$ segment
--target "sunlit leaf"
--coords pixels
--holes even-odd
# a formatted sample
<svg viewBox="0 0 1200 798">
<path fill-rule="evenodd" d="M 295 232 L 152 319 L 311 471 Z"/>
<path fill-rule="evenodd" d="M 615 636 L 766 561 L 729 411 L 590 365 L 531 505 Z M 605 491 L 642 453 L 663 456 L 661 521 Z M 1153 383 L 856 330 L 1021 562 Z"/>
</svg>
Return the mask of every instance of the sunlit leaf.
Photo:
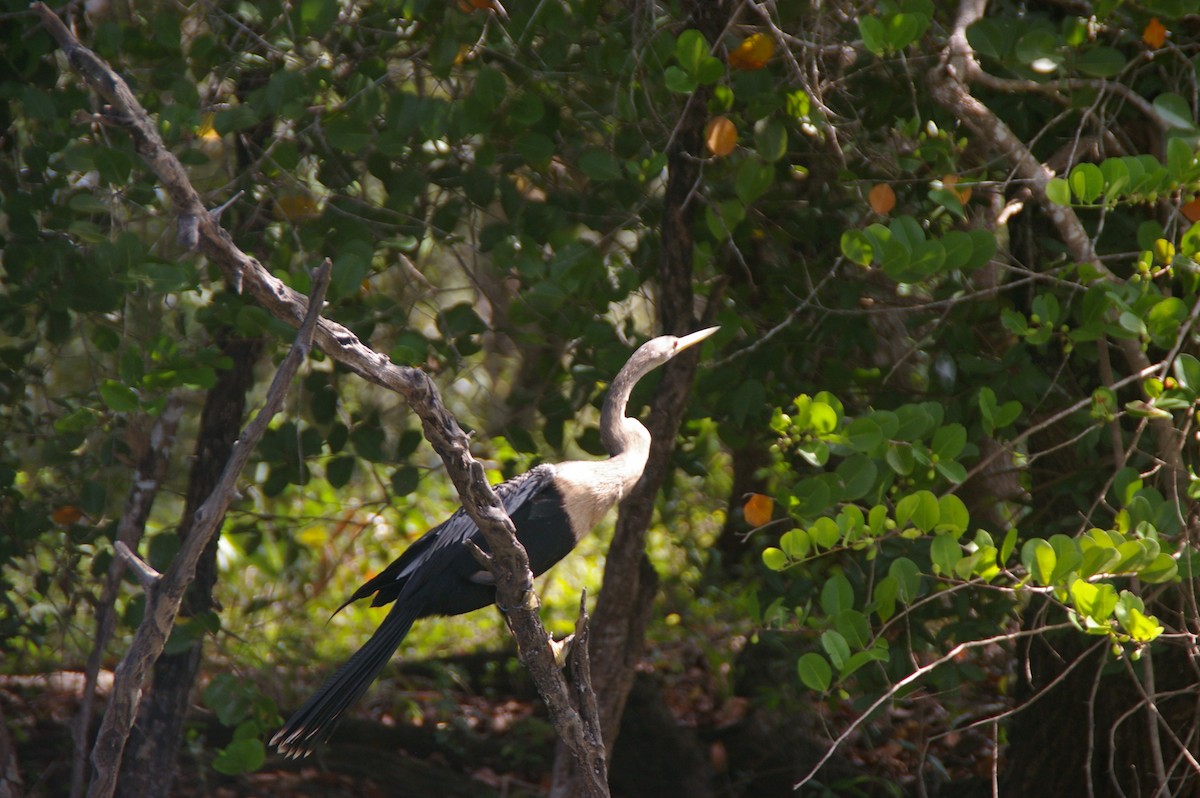
<svg viewBox="0 0 1200 798">
<path fill-rule="evenodd" d="M 748 524 L 757 527 L 767 524 L 772 519 L 774 507 L 774 500 L 769 496 L 757 493 L 752 493 L 743 505 L 743 513 Z"/>
<path fill-rule="evenodd" d="M 733 50 L 729 53 L 728 62 L 732 68 L 749 71 L 762 69 L 774 54 L 774 43 L 771 37 L 762 33 L 755 33 L 745 39 Z"/>
<path fill-rule="evenodd" d="M 738 135 L 735 124 L 725 116 L 717 116 L 708 123 L 705 132 L 705 140 L 706 146 L 710 153 L 719 158 L 727 156 L 737 147 Z"/>
<path fill-rule="evenodd" d="M 894 190 L 887 183 L 878 183 L 872 187 L 868 194 L 868 201 L 871 208 L 875 213 L 882 215 L 887 215 L 893 210 L 896 204 L 896 198 Z"/>
<path fill-rule="evenodd" d="M 1143 30 L 1142 35 L 1143 42 L 1153 49 L 1161 48 L 1165 44 L 1168 32 L 1167 28 L 1161 23 L 1157 17 L 1152 17 Z"/>
</svg>

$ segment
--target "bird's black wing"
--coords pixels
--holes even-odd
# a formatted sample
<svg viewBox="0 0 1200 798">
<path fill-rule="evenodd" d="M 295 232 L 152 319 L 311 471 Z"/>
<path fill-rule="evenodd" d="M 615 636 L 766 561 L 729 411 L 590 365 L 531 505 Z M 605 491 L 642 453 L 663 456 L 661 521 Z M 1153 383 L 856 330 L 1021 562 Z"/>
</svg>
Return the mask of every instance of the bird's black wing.
<svg viewBox="0 0 1200 798">
<path fill-rule="evenodd" d="M 425 573 L 424 578 L 436 578 L 455 562 L 458 566 L 448 577 L 467 578 L 481 569 L 470 552 L 463 544 L 470 539 L 486 551 L 487 547 L 477 526 L 464 509 L 460 508 L 445 521 L 427 532 L 382 571 L 362 585 L 341 607 L 374 594 L 371 606 L 381 606 L 397 599 L 412 576 L 419 571 L 436 571 L 440 573 Z M 495 490 L 509 516 L 516 515 L 522 506 L 532 501 L 553 484 L 554 466 L 543 464 L 495 486 Z M 433 567 L 436 562 L 442 567 Z"/>
</svg>

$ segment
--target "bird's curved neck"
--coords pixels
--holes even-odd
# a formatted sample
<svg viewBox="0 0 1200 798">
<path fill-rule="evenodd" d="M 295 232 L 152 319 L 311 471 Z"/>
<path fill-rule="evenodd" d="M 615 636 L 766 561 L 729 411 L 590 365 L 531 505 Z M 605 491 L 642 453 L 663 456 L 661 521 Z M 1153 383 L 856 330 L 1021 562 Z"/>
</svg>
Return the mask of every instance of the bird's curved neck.
<svg viewBox="0 0 1200 798">
<path fill-rule="evenodd" d="M 626 417 L 626 409 L 634 386 L 641 375 L 622 370 L 613 381 L 601 410 L 600 429 L 602 441 L 610 456 L 617 456 L 633 448 L 645 448 L 648 452 L 649 442 L 649 433 L 639 421 Z"/>
</svg>

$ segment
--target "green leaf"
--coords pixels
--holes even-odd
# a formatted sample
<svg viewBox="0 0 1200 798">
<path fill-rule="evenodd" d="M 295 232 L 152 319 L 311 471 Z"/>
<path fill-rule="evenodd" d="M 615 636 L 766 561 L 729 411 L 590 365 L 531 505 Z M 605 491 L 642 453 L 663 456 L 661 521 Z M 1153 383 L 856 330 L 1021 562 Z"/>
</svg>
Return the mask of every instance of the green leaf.
<svg viewBox="0 0 1200 798">
<path fill-rule="evenodd" d="M 337 457 L 330 460 L 326 466 L 326 477 L 331 487 L 338 488 L 342 488 L 349 482 L 354 470 L 356 459 L 352 457 Z"/>
<path fill-rule="evenodd" d="M 735 190 L 738 197 L 744 204 L 749 205 L 765 193 L 773 181 L 774 177 L 774 169 L 770 164 L 764 163 L 753 158 L 748 158 L 739 169 L 735 182 Z"/>
<path fill-rule="evenodd" d="M 1117 604 L 1118 598 L 1116 590 L 1110 585 L 1106 583 L 1093 584 L 1077 578 L 1071 585 L 1069 590 L 1073 605 L 1081 614 L 1091 618 L 1098 623 L 1103 623 L 1108 620 Z"/>
<path fill-rule="evenodd" d="M 893 616 L 895 611 L 895 603 L 899 589 L 899 583 L 893 576 L 887 575 L 878 581 L 873 592 L 872 609 L 884 623 Z"/>
<path fill-rule="evenodd" d="M 1174 296 L 1165 298 L 1154 305 L 1146 316 L 1146 328 L 1154 345 L 1167 349 L 1171 347 L 1180 333 L 1181 327 L 1188 314 L 1188 306 L 1179 298 Z"/>
<path fill-rule="evenodd" d="M 900 557 L 893 561 L 889 568 L 889 576 L 896 580 L 898 588 L 898 596 L 904 603 L 910 603 L 920 595 L 921 573 L 913 561 L 905 557 Z"/>
<path fill-rule="evenodd" d="M 300 19 L 308 33 L 318 38 L 329 31 L 337 17 L 339 8 L 336 0 L 300 0 Z"/>
<path fill-rule="evenodd" d="M 593 149 L 585 152 L 579 157 L 578 164 L 580 170 L 592 180 L 603 181 L 619 179 L 624 176 L 624 172 L 616 158 L 606 150 Z"/>
<path fill-rule="evenodd" d="M 715 57 L 706 55 L 700 62 L 694 74 L 695 80 L 701 85 L 710 85 L 721 79 L 726 74 L 726 68 L 724 63 Z"/>
<path fill-rule="evenodd" d="M 1143 567 L 1138 573 L 1138 577 L 1144 582 L 1152 584 L 1163 583 L 1173 580 L 1178 574 L 1178 563 L 1172 556 L 1164 552 L 1159 554 L 1151 563 Z"/>
<path fill-rule="evenodd" d="M 1082 54 L 1076 61 L 1076 65 L 1080 71 L 1093 76 L 1103 78 L 1111 77 L 1118 74 L 1125 67 L 1126 59 L 1120 51 L 1108 46 L 1097 46 Z"/>
<path fill-rule="evenodd" d="M 1061 178 L 1052 178 L 1047 182 L 1046 189 L 1046 196 L 1052 202 L 1059 205 L 1068 206 L 1071 204 L 1071 188 L 1067 181 Z"/>
<path fill-rule="evenodd" d="M 850 648 L 845 638 L 838 631 L 830 629 L 823 632 L 820 639 L 822 647 L 826 652 L 834 667 L 841 669 L 845 666 L 850 656 Z"/>
<path fill-rule="evenodd" d="M 888 44 L 888 31 L 882 20 L 875 16 L 862 16 L 859 20 L 859 30 L 865 46 L 873 55 L 882 56 L 887 52 Z"/>
<path fill-rule="evenodd" d="M 219 722 L 224 726 L 233 727 L 242 721 L 250 710 L 252 703 L 247 687 L 239 681 L 237 677 L 229 673 L 223 673 L 214 677 L 205 688 L 203 692 L 204 705 L 214 712 Z"/>
<path fill-rule="evenodd" d="M 261 740 L 256 738 L 244 738 L 235 740 L 219 752 L 212 762 L 212 767 L 219 772 L 228 775 L 236 775 L 255 771 L 262 767 L 265 760 L 265 748 Z"/>
<path fill-rule="evenodd" d="M 923 15 L 908 13 L 898 13 L 893 15 L 887 20 L 888 36 L 888 43 L 893 50 L 900 50 L 917 40 L 928 25 L 930 19 Z"/>
<path fill-rule="evenodd" d="M 420 481 L 420 472 L 416 467 L 407 465 L 396 468 L 393 472 L 390 481 L 394 496 L 401 497 L 409 495 L 415 491 Z"/>
<path fill-rule="evenodd" d="M 999 552 L 998 560 L 1002 565 L 1006 563 L 1014 550 L 1018 537 L 1017 529 L 1011 526 L 1006 533 Z"/>
<path fill-rule="evenodd" d="M 134 390 L 125 384 L 109 379 L 100 384 L 99 391 L 101 398 L 108 407 L 117 412 L 131 412 L 139 408 L 138 397 Z"/>
<path fill-rule="evenodd" d="M 870 625 L 864 614 L 855 610 L 844 610 L 835 617 L 834 622 L 836 628 L 850 646 L 855 649 L 863 649 L 870 643 Z"/>
<path fill-rule="evenodd" d="M 761 555 L 765 566 L 773 571 L 782 571 L 788 564 L 788 560 L 787 556 L 781 549 L 773 547 L 766 547 Z"/>
<path fill-rule="evenodd" d="M 970 260 L 962 267 L 967 270 L 972 270 L 986 265 L 993 257 L 997 250 L 997 242 L 995 234 L 983 229 L 976 228 L 968 232 L 972 242 L 972 250 Z"/>
<path fill-rule="evenodd" d="M 1051 584 L 1051 579 L 1056 561 L 1056 557 L 1054 549 L 1049 542 L 1041 538 L 1035 538 L 1026 542 L 1022 549 L 1021 559 L 1026 569 L 1037 583 L 1044 586 Z"/>
<path fill-rule="evenodd" d="M 787 153 L 788 139 L 787 129 L 781 121 L 773 117 L 768 117 L 757 121 L 754 126 L 754 138 L 756 151 L 762 160 L 768 163 L 772 163 L 781 159 Z"/>
<path fill-rule="evenodd" d="M 1130 607 L 1122 624 L 1135 641 L 1144 643 L 1152 641 L 1160 635 L 1164 630 L 1155 617 L 1146 615 L 1136 607 Z"/>
<path fill-rule="evenodd" d="M 820 692 L 826 692 L 832 683 L 832 670 L 827 660 L 817 652 L 809 652 L 800 657 L 797 666 L 797 673 L 802 683 L 810 689 Z"/>
<path fill-rule="evenodd" d="M 966 532 L 970 523 L 969 513 L 965 504 L 959 497 L 953 494 L 948 494 L 939 498 L 939 517 L 938 530 L 945 529 L 957 537 Z"/>
<path fill-rule="evenodd" d="M 930 548 L 930 556 L 934 573 L 949 576 L 955 574 L 955 566 L 962 557 L 962 548 L 952 536 L 946 535 L 939 535 L 933 539 Z"/>
<path fill-rule="evenodd" d="M 841 531 L 836 522 L 828 517 L 822 517 L 817 519 L 809 529 L 808 534 L 813 543 L 822 548 L 828 549 L 836 545 L 841 535 Z"/>
<path fill-rule="evenodd" d="M 1084 162 L 1076 165 L 1069 174 L 1068 182 L 1072 191 L 1082 204 L 1090 204 L 1100 197 L 1105 188 L 1104 179 L 1099 167 L 1092 163 Z"/>
<path fill-rule="evenodd" d="M 1046 62 L 1056 65 L 1062 63 L 1062 55 L 1058 49 L 1059 43 L 1056 36 L 1048 30 L 1042 29 L 1034 29 L 1022 36 L 1016 43 L 1015 54 L 1022 63 L 1028 66 L 1040 66 L 1041 62 Z M 1047 71 L 1042 67 L 1038 71 Z"/>
<path fill-rule="evenodd" d="M 675 93 L 688 94 L 696 90 L 699 84 L 686 72 L 678 67 L 671 65 L 666 68 L 664 72 L 664 81 L 668 90 Z"/>
<path fill-rule="evenodd" d="M 905 496 L 896 503 L 896 520 L 899 527 L 903 528 L 911 523 L 923 532 L 927 533 L 932 531 L 939 521 L 940 513 L 938 498 L 929 490 L 921 490 Z"/>
<path fill-rule="evenodd" d="M 1049 543 L 1054 551 L 1055 559 L 1054 567 L 1050 576 L 1050 581 L 1055 584 L 1060 583 L 1069 574 L 1080 566 L 1082 562 L 1082 557 L 1078 543 L 1072 538 L 1062 534 L 1056 534 L 1050 538 Z"/>
<path fill-rule="evenodd" d="M 974 246 L 971 235 L 963 231 L 957 230 L 951 230 L 941 237 L 941 241 L 945 254 L 944 268 L 948 270 L 955 270 L 965 268 L 971 262 Z"/>
<path fill-rule="evenodd" d="M 874 256 L 874 251 L 870 239 L 862 232 L 858 230 L 847 230 L 842 234 L 840 244 L 843 255 L 851 261 L 865 267 L 870 265 Z"/>
<path fill-rule="evenodd" d="M 1153 107 L 1156 113 L 1164 123 L 1173 128 L 1193 129 L 1195 125 L 1195 116 L 1187 100 L 1178 94 L 1166 92 L 1158 95 L 1153 102 Z"/>
<path fill-rule="evenodd" d="M 834 616 L 845 610 L 853 609 L 854 599 L 854 591 L 848 580 L 843 574 L 836 574 L 825 581 L 821 591 L 820 604 L 823 612 L 827 615 Z"/>
<path fill-rule="evenodd" d="M 840 463 L 835 472 L 843 483 L 843 489 L 839 501 L 853 501 L 864 498 L 875 483 L 878 472 L 874 459 L 861 454 L 856 454 L 847 458 Z"/>
<path fill-rule="evenodd" d="M 1200 393 L 1200 360 L 1189 354 L 1184 353 L 1179 355 L 1173 364 L 1172 373 L 1181 386 L 1190 393 L 1195 394 Z"/>
<path fill-rule="evenodd" d="M 1195 161 L 1196 153 L 1193 143 L 1194 139 L 1179 137 L 1172 137 L 1167 142 L 1167 171 L 1172 179 L 1181 181 L 1187 179 Z M 1162 237 L 1161 232 L 1155 238 Z"/>
<path fill-rule="evenodd" d="M 691 76 L 695 76 L 700 67 L 702 59 L 710 54 L 710 46 L 703 34 L 695 29 L 689 29 L 682 32 L 676 41 L 675 56 L 681 67 Z"/>
<path fill-rule="evenodd" d="M 944 459 L 954 459 L 962 452 L 966 444 L 967 434 L 965 427 L 957 422 L 940 428 L 934 434 L 930 448 L 932 454 Z"/>
<path fill-rule="evenodd" d="M 780 547 L 790 560 L 800 560 L 807 556 L 812 546 L 812 541 L 808 533 L 804 529 L 797 528 L 784 533 L 780 538 Z"/>
</svg>

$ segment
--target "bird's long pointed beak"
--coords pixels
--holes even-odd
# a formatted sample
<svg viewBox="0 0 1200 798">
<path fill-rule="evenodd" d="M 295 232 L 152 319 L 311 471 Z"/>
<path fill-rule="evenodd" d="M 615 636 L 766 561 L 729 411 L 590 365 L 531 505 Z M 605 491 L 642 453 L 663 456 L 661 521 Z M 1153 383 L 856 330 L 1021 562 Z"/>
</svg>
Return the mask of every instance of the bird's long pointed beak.
<svg viewBox="0 0 1200 798">
<path fill-rule="evenodd" d="M 698 331 L 679 338 L 676 350 L 677 352 L 692 346 L 706 339 L 719 330 L 719 327 L 716 326 Z"/>
</svg>

